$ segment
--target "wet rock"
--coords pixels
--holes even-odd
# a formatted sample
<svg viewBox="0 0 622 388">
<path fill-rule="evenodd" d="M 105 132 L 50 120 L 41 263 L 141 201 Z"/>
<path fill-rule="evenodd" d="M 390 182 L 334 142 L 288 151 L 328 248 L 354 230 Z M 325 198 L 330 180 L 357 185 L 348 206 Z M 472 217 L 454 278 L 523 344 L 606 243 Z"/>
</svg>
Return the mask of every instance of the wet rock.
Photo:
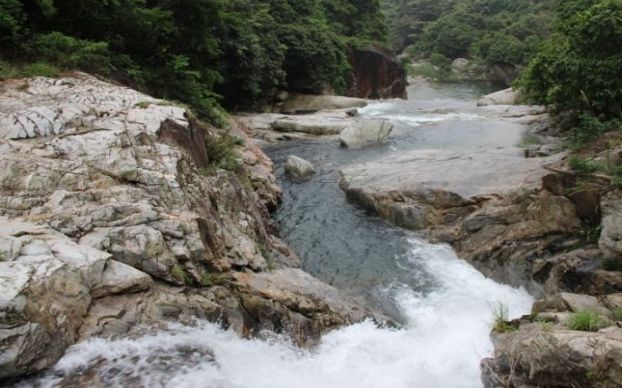
<svg viewBox="0 0 622 388">
<path fill-rule="evenodd" d="M 390 51 L 382 48 L 373 46 L 365 48 L 352 50 L 349 57 L 352 68 L 354 79 L 348 95 L 371 99 L 406 98 L 407 76 L 406 70 Z"/>
<path fill-rule="evenodd" d="M 366 310 L 355 302 L 345 297 L 336 289 L 317 280 L 299 269 L 283 269 L 261 274 L 245 274 L 239 273 L 235 275 L 235 281 L 241 296 L 242 303 L 247 313 L 252 315 L 246 319 L 251 323 L 250 327 L 253 331 L 257 331 L 266 329 L 278 332 L 282 330 L 297 333 L 294 337 L 299 344 L 305 344 L 317 340 L 322 333 L 331 328 L 360 321 L 371 315 L 370 311 Z M 284 314 L 285 309 L 296 312 L 298 314 Z M 382 316 L 376 319 L 383 321 Z"/>
<path fill-rule="evenodd" d="M 293 179 L 299 181 L 306 180 L 315 174 L 316 171 L 311 163 L 299 157 L 293 155 L 289 155 L 287 159 L 285 166 L 285 170 L 288 176 Z"/>
<path fill-rule="evenodd" d="M 540 257 L 546 257 L 564 249 L 565 242 L 575 238 L 582 227 L 571 199 L 541 189 L 541 180 L 549 172 L 542 167 L 543 161 L 523 158 L 520 154 L 513 155 L 505 151 L 492 150 L 469 154 L 440 150 L 420 150 L 383 160 L 347 167 L 342 170 L 342 186 L 349 199 L 396 225 L 423 232 L 435 240 L 452 244 L 459 254 L 487 275 L 506 283 L 533 288 L 536 292 L 539 287 L 533 283 L 533 263 Z M 559 160 L 560 156 L 551 156 L 547 162 Z"/>
<path fill-rule="evenodd" d="M 387 140 L 393 128 L 392 124 L 388 122 L 380 120 L 360 120 L 353 126 L 346 127 L 340 134 L 340 142 L 343 147 L 351 149 L 359 149 L 366 146 L 382 144 Z"/>
</svg>

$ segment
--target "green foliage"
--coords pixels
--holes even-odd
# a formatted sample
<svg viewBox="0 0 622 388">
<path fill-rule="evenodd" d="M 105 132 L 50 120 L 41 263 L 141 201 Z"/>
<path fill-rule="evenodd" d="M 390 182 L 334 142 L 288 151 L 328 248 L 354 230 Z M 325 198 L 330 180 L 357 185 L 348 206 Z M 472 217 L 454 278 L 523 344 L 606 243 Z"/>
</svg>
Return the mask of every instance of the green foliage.
<svg viewBox="0 0 622 388">
<path fill-rule="evenodd" d="M 620 307 L 612 310 L 613 318 L 617 321 L 622 321 L 622 308 Z"/>
<path fill-rule="evenodd" d="M 509 311 L 507 306 L 501 303 L 500 303 L 493 309 L 494 316 L 493 331 L 499 333 L 505 333 L 512 332 L 518 330 L 518 323 L 512 322 L 509 321 Z"/>
<path fill-rule="evenodd" d="M 237 171 L 241 164 L 239 157 L 235 149 L 236 145 L 240 145 L 241 140 L 231 135 L 227 130 L 219 134 L 214 134 L 210 132 L 206 132 L 206 138 L 205 142 L 206 150 L 209 160 L 210 166 L 202 170 L 203 175 L 212 175 L 219 169 L 224 169 L 230 171 Z"/>
<path fill-rule="evenodd" d="M 42 62 L 34 62 L 36 63 L 27 64 L 22 67 L 20 71 L 20 76 L 25 77 L 43 76 L 46 77 L 55 77 L 59 75 L 61 71 L 57 66 Z"/>
<path fill-rule="evenodd" d="M 568 138 L 570 148 L 577 149 L 583 146 L 589 142 L 596 139 L 605 133 L 614 130 L 622 128 L 622 121 L 619 119 L 602 120 L 589 113 L 583 112 L 577 116 L 575 124 L 570 130 Z"/>
<path fill-rule="evenodd" d="M 578 172 L 587 173 L 593 173 L 599 171 L 602 167 L 596 162 L 592 160 L 588 159 L 584 159 L 574 156 L 569 159 L 569 167 L 573 170 Z"/>
<path fill-rule="evenodd" d="M 622 41 L 622 3 L 618 0 L 600 0 L 596 1 L 578 0 L 568 0 L 558 10 L 554 33 L 544 46 L 542 50 L 528 66 L 520 83 L 522 89 L 537 102 L 550 105 L 559 110 L 573 110 L 591 115 L 598 121 L 604 123 L 622 118 L 622 50 L 618 42 Z"/>
<path fill-rule="evenodd" d="M 58 32 L 51 32 L 51 33 L 38 35 L 33 39 L 28 47 L 31 56 L 60 67 L 72 69 L 77 68 L 93 72 L 102 73 L 106 73 L 111 69 L 110 54 L 107 43 L 101 42 L 97 42 L 79 39 L 68 36 Z"/>
<path fill-rule="evenodd" d="M 181 265 L 177 264 L 172 267 L 170 272 L 173 277 L 184 284 L 187 285 L 191 284 L 192 280 L 192 279 L 189 274 L 187 274 L 183 267 Z"/>
<path fill-rule="evenodd" d="M 580 311 L 572 314 L 568 322 L 568 328 L 572 330 L 587 331 L 597 331 L 607 325 L 607 321 L 597 313 L 592 311 Z"/>
<path fill-rule="evenodd" d="M 202 276 L 201 281 L 201 285 L 204 287 L 209 287 L 226 285 L 230 283 L 232 279 L 231 279 L 230 275 L 219 273 L 207 273 Z"/>
<path fill-rule="evenodd" d="M 344 91 L 350 81 L 350 70 L 347 58 L 348 44 L 386 40 L 386 30 L 378 0 L 195 0 L 84 0 L 79 2 L 68 0 L 0 0 L 0 55 L 11 63 L 45 62 L 68 70 L 77 69 L 104 74 L 167 99 L 185 102 L 201 117 L 217 125 L 224 125 L 219 107 L 251 107 L 269 102 L 277 90 L 285 88 L 301 91 L 319 92 L 329 89 Z M 3 67 L 1 75 L 6 78 L 12 74 Z"/>
<path fill-rule="evenodd" d="M 461 57 L 477 59 L 488 66 L 501 63 L 519 66 L 525 65 L 536 52 L 539 44 L 550 32 L 548 28 L 552 9 L 560 0 L 526 1 L 504 0 L 383 0 L 384 8 L 389 20 L 393 21 L 391 32 L 391 39 L 395 48 L 400 51 L 412 45 L 417 56 L 427 58 L 436 53 L 451 59 Z"/>
</svg>

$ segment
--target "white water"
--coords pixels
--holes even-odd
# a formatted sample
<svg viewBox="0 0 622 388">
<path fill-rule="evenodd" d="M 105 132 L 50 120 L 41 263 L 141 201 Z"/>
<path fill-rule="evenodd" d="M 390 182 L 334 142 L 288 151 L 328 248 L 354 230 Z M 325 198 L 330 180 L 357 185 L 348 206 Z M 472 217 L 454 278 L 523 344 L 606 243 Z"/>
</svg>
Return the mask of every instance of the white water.
<svg viewBox="0 0 622 388">
<path fill-rule="evenodd" d="M 112 341 L 95 339 L 73 346 L 52 371 L 56 376 L 37 381 L 45 386 L 54 386 L 60 378 L 95 365 L 107 386 L 138 385 L 152 387 L 303 388 L 385 387 L 448 388 L 481 387 L 479 365 L 480 358 L 491 355 L 493 349 L 489 336 L 494 307 L 501 303 L 507 306 L 512 317 L 528 313 L 533 301 L 527 292 L 498 284 L 486 278 L 469 265 L 458 259 L 449 247 L 428 244 L 417 239 L 411 239 L 412 249 L 404 266 L 404 271 L 415 270 L 408 264 L 416 262 L 438 280 L 438 287 L 425 295 L 418 294 L 401 284 L 396 284 L 384 291 L 393 294 L 397 305 L 408 321 L 408 326 L 400 330 L 380 329 L 368 321 L 331 332 L 323 337 L 319 346 L 311 350 L 300 350 L 281 338 L 258 340 L 245 340 L 212 324 L 202 322 L 195 327 L 171 325 L 168 329 L 137 338 Z M 215 361 L 209 363 L 211 353 Z"/>
</svg>

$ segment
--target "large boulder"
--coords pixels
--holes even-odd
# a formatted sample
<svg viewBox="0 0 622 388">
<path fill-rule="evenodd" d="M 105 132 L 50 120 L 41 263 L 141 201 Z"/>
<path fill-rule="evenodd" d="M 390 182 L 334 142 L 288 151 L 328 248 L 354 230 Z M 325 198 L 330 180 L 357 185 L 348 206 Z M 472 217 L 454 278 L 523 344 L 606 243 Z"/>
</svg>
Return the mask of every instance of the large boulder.
<svg viewBox="0 0 622 388">
<path fill-rule="evenodd" d="M 383 48 L 371 46 L 366 48 L 353 50 L 350 54 L 350 63 L 352 67 L 354 80 L 348 95 L 370 99 L 407 98 L 407 93 L 406 88 L 408 84 L 406 70 L 391 52 Z"/>
<path fill-rule="evenodd" d="M 359 149 L 367 146 L 381 144 L 387 140 L 393 129 L 393 125 L 387 121 L 381 120 L 361 120 L 352 125 L 347 127 L 340 133 L 340 142 L 343 147 L 351 149 Z"/>
<path fill-rule="evenodd" d="M 287 159 L 285 166 L 285 170 L 288 176 L 292 179 L 298 181 L 302 181 L 311 178 L 316 172 L 312 164 L 309 162 L 301 158 L 294 155 L 290 155 Z"/>
<path fill-rule="evenodd" d="M 326 110 L 347 109 L 352 108 L 365 107 L 368 103 L 366 99 L 342 96 L 326 95 L 315 95 L 295 94 L 289 96 L 279 108 L 281 113 L 288 114 L 300 114 L 311 113 Z"/>
<path fill-rule="evenodd" d="M 519 103 L 521 96 L 520 92 L 512 88 L 508 88 L 500 91 L 483 96 L 477 103 L 478 106 L 501 105 L 514 105 Z"/>
</svg>

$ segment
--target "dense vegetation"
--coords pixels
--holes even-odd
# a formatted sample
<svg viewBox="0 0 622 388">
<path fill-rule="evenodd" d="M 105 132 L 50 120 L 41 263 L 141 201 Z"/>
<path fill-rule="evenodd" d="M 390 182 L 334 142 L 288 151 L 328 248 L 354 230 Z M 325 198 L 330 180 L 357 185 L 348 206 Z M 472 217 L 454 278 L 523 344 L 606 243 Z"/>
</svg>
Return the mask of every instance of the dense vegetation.
<svg viewBox="0 0 622 388">
<path fill-rule="evenodd" d="M 549 23 L 551 11 L 560 0 L 383 0 L 385 11 L 391 23 L 391 41 L 396 51 L 401 51 L 408 47 L 411 53 L 422 58 L 431 58 L 440 63 L 461 57 L 475 59 L 487 65 L 505 63 L 518 66 L 525 65 L 537 51 L 539 42 L 549 35 Z"/>
<path fill-rule="evenodd" d="M 538 102 L 554 106 L 558 110 L 572 110 L 585 114 L 604 121 L 622 118 L 622 32 L 622 0 L 567 0 L 558 9 L 555 20 L 555 32 L 544 44 L 539 54 L 535 57 L 526 70 L 520 85 L 526 91 Z"/>
<path fill-rule="evenodd" d="M 370 40 L 383 41 L 387 36 L 377 0 L 81 0 L 0 0 L 0 77 L 21 74 L 54 72 L 51 65 L 65 69 L 81 69 L 107 75 L 160 96 L 189 103 L 202 116 L 217 120 L 216 108 L 220 102 L 229 107 L 257 105 L 269 100 L 277 89 L 286 88 L 316 92 L 328 87 L 341 92 L 349 81 L 348 46 Z"/>
</svg>

